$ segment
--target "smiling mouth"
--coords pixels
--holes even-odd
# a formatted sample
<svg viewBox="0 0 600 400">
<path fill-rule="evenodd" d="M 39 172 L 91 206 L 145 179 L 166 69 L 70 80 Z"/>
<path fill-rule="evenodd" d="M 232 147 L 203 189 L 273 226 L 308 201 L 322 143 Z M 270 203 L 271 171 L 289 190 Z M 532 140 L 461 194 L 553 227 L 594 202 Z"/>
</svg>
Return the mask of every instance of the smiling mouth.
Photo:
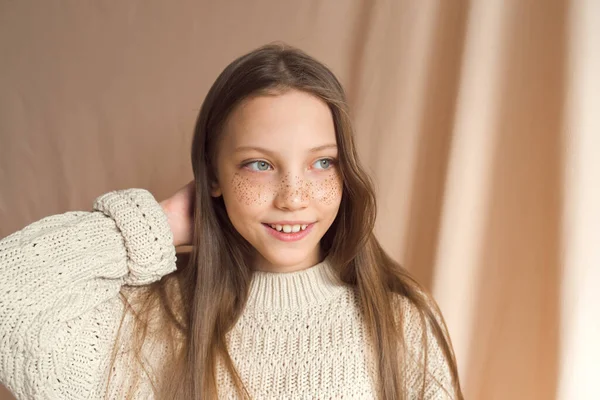
<svg viewBox="0 0 600 400">
<path fill-rule="evenodd" d="M 288 233 L 295 233 L 300 232 L 306 230 L 308 226 L 313 225 L 311 224 L 301 224 L 303 225 L 297 224 L 292 225 L 284 224 L 286 225 L 274 224 L 263 224 L 279 232 Z"/>
<path fill-rule="evenodd" d="M 286 242 L 293 242 L 301 240 L 308 236 L 312 231 L 313 227 L 315 226 L 316 222 L 306 224 L 271 224 L 263 223 L 269 234 L 273 237 L 281 241 Z"/>
</svg>

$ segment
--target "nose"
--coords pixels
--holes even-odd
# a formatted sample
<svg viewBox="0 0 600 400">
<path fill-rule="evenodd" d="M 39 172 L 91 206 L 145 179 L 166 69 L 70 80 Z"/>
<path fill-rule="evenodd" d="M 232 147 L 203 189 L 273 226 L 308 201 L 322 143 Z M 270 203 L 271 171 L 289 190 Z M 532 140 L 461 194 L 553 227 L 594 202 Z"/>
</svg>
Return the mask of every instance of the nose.
<svg viewBox="0 0 600 400">
<path fill-rule="evenodd" d="M 285 175 L 280 182 L 275 201 L 275 206 L 280 209 L 290 211 L 299 210 L 305 208 L 309 205 L 310 198 L 309 193 L 309 185 L 305 180 L 298 176 L 294 176 L 290 174 Z"/>
</svg>

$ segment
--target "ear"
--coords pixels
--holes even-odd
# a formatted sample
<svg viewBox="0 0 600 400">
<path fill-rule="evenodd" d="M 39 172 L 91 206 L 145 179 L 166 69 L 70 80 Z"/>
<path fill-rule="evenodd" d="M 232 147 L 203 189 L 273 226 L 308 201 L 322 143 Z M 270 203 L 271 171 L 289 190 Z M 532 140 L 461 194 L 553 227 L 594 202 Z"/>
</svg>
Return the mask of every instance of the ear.
<svg viewBox="0 0 600 400">
<path fill-rule="evenodd" d="M 211 184 L 211 196 L 216 198 L 221 196 L 222 195 L 222 191 L 218 183 L 219 182 L 213 181 Z"/>
</svg>

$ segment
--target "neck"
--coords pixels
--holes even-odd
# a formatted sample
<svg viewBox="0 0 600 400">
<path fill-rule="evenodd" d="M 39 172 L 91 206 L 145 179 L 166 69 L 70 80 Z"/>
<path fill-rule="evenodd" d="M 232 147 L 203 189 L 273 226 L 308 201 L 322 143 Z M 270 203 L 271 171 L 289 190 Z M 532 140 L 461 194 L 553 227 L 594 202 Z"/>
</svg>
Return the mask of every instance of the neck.
<svg viewBox="0 0 600 400">
<path fill-rule="evenodd" d="M 321 248 L 317 248 L 310 255 L 300 262 L 298 263 L 283 265 L 285 264 L 276 264 L 272 263 L 259 254 L 258 253 L 254 264 L 254 271 L 277 273 L 289 273 L 301 271 L 309 268 L 323 261 L 324 258 L 320 249 Z"/>
</svg>

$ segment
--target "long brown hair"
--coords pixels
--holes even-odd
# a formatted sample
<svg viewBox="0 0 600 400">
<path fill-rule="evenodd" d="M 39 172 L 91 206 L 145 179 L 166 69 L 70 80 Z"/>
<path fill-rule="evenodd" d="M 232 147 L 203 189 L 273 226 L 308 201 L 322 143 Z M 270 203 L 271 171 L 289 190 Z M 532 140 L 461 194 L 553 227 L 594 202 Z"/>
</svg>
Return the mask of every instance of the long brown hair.
<svg viewBox="0 0 600 400">
<path fill-rule="evenodd" d="M 402 328 L 405 322 L 395 300 L 398 296 L 406 299 L 416 311 L 423 326 L 420 345 L 425 349 L 430 345 L 426 327 L 432 332 L 449 368 L 456 398 L 462 399 L 454 356 L 447 331 L 437 305 L 403 268 L 386 254 L 372 233 L 377 210 L 372 183 L 359 162 L 354 143 L 352 126 L 343 87 L 329 69 L 300 50 L 281 44 L 263 46 L 233 61 L 218 77 L 205 98 L 196 123 L 191 158 L 195 180 L 195 196 L 193 249 L 187 261 L 182 263 L 176 272 L 145 288 L 135 290 L 124 288 L 121 293 L 128 312 L 134 316 L 133 353 L 141 365 L 141 351 L 150 333 L 169 345 L 170 354 L 164 361 L 160 379 L 153 382 L 156 396 L 161 399 L 213 399 L 217 397 L 216 366 L 221 361 L 234 380 L 241 396 L 249 397 L 229 355 L 225 336 L 243 312 L 248 295 L 252 274 L 250 262 L 251 247 L 234 228 L 228 218 L 222 198 L 211 197 L 211 183 L 215 181 L 214 158 L 223 126 L 231 112 L 243 100 L 255 95 L 276 95 L 292 89 L 309 93 L 328 103 L 334 122 L 339 154 L 339 166 L 343 181 L 343 193 L 338 215 L 321 242 L 322 249 L 343 282 L 354 288 L 360 300 L 362 314 L 376 352 L 380 392 L 384 400 L 404 399 L 408 395 L 403 372 L 404 363 L 409 362 Z M 425 397 L 425 383 L 428 372 L 428 359 L 424 350 L 421 397 Z M 158 320 L 157 328 L 153 331 L 149 327 Z"/>
</svg>

